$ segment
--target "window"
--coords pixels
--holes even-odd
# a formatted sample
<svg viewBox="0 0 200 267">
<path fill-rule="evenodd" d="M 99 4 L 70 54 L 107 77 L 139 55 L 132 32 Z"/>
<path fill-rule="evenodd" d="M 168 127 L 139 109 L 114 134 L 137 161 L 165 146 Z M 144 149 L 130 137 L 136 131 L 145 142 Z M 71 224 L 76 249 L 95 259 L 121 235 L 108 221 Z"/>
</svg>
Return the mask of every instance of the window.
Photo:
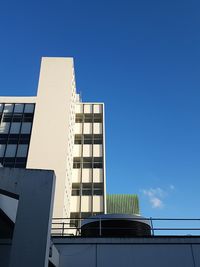
<svg viewBox="0 0 200 267">
<path fill-rule="evenodd" d="M 73 168 L 81 168 L 82 165 L 82 168 L 103 168 L 103 158 L 101 157 L 93 157 L 95 158 L 90 157 L 86 157 L 82 158 L 78 157 L 74 157 L 73 166 Z M 83 158 L 83 163 L 82 161 Z"/>
<path fill-rule="evenodd" d="M 9 134 L 0 134 L 0 144 L 6 144 L 7 143 L 8 135 Z"/>
<path fill-rule="evenodd" d="M 103 136 L 98 134 L 95 134 L 94 137 L 94 144 L 102 144 L 103 142 Z"/>
<path fill-rule="evenodd" d="M 76 114 L 75 122 L 78 123 L 82 123 L 83 121 L 83 114 Z"/>
<path fill-rule="evenodd" d="M 92 168 L 92 158 L 90 157 L 84 157 L 83 160 L 83 168 Z"/>
<path fill-rule="evenodd" d="M 27 156 L 28 146 L 29 145 L 24 144 L 20 144 L 18 147 L 17 153 L 17 157 L 26 157 Z"/>
<path fill-rule="evenodd" d="M 33 120 L 33 113 L 24 113 L 23 120 L 23 122 L 32 122 Z"/>
<path fill-rule="evenodd" d="M 4 112 L 6 112 L 11 113 L 13 110 L 14 104 L 5 104 L 4 107 Z"/>
<path fill-rule="evenodd" d="M 4 161 L 3 166 L 6 167 L 14 167 L 15 165 L 15 158 L 13 157 L 9 157 L 11 158 L 4 158 Z"/>
<path fill-rule="evenodd" d="M 22 134 L 20 135 L 19 144 L 29 144 L 30 139 L 30 135 L 28 134 Z"/>
<path fill-rule="evenodd" d="M 92 137 L 93 136 L 89 134 L 85 134 L 84 137 L 84 144 L 92 144 L 93 142 Z"/>
<path fill-rule="evenodd" d="M 102 114 L 96 113 L 94 115 L 94 122 L 97 123 L 102 123 Z"/>
<path fill-rule="evenodd" d="M 81 158 L 75 157 L 73 163 L 73 168 L 81 168 Z"/>
<path fill-rule="evenodd" d="M 3 144 L 1 144 L 0 147 L 0 157 L 3 157 L 4 156 L 5 148 L 6 146 Z"/>
<path fill-rule="evenodd" d="M 15 104 L 14 111 L 14 113 L 23 113 L 24 105 L 25 104 Z"/>
<path fill-rule="evenodd" d="M 93 121 L 93 114 L 85 114 L 84 117 L 84 122 L 87 123 L 92 123 Z"/>
<path fill-rule="evenodd" d="M 19 122 L 13 122 L 12 124 L 11 122 L 10 133 L 12 134 L 16 134 L 20 132 L 21 123 Z"/>
<path fill-rule="evenodd" d="M 74 143 L 77 144 L 82 144 L 82 135 L 75 135 L 75 138 Z"/>
<path fill-rule="evenodd" d="M 12 113 L 4 113 L 3 116 L 3 122 L 11 122 L 12 120 Z"/>
<path fill-rule="evenodd" d="M 11 134 L 9 135 L 8 144 L 17 144 L 19 139 L 19 134 Z"/>
<path fill-rule="evenodd" d="M 100 196 L 98 195 L 103 195 L 103 183 L 94 183 L 93 186 L 93 195 L 97 195 Z"/>
<path fill-rule="evenodd" d="M 22 124 L 21 133 L 26 134 L 30 134 L 31 130 L 32 123 L 28 122 L 23 122 Z"/>
<path fill-rule="evenodd" d="M 82 186 L 82 195 L 85 196 L 91 196 L 92 194 L 92 183 L 83 183 Z"/>
<path fill-rule="evenodd" d="M 72 186 L 72 196 L 80 196 L 80 183 L 73 183 Z"/>
<path fill-rule="evenodd" d="M 93 169 L 94 168 L 103 168 L 103 158 L 101 157 L 94 157 Z"/>
<path fill-rule="evenodd" d="M 34 112 L 34 108 L 35 104 L 25 104 L 25 108 L 24 112 L 27 113 L 33 113 Z"/>
<path fill-rule="evenodd" d="M 84 114 L 78 113 L 80 114 L 76 114 L 76 120 L 75 118 L 76 123 L 80 123 L 84 122 L 87 123 L 91 123 L 95 122 L 98 123 L 102 123 L 102 114 L 98 113 L 94 113 L 94 114 L 92 113 Z"/>
<path fill-rule="evenodd" d="M 13 113 L 13 117 L 12 121 L 15 122 L 21 122 L 22 120 L 23 114 L 19 113 L 15 113 L 14 115 Z"/>
<path fill-rule="evenodd" d="M 25 168 L 26 167 L 26 163 L 27 159 L 22 157 L 18 158 L 16 158 L 15 167 L 18 168 Z"/>
<path fill-rule="evenodd" d="M 15 157 L 17 146 L 16 144 L 9 144 L 11 145 L 7 145 L 6 150 L 5 157 Z"/>
</svg>

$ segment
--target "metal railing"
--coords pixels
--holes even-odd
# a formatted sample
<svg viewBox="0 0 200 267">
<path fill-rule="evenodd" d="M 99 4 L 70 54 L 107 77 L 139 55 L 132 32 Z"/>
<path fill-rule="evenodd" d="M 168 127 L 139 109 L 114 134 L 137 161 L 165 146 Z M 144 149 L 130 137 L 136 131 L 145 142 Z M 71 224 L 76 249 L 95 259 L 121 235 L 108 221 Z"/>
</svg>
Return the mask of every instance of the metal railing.
<svg viewBox="0 0 200 267">
<path fill-rule="evenodd" d="M 150 226 L 151 236 L 200 236 L 200 218 L 134 218 L 134 221 L 141 221 L 146 222 Z M 81 224 L 84 219 L 80 218 L 53 218 L 52 223 L 52 231 L 51 229 L 52 236 L 81 236 Z M 98 229 L 98 236 L 101 237 L 102 235 L 102 230 L 109 230 L 117 229 L 121 231 L 124 230 L 130 230 L 134 229 L 130 227 L 129 228 L 125 227 L 126 228 L 107 227 L 101 226 L 104 219 L 98 218 L 87 218 L 87 220 L 97 222 L 97 227 L 92 229 Z M 112 220 L 122 220 L 121 218 L 112 218 Z M 128 218 L 126 219 L 130 221 L 130 217 Z M 124 217 L 123 220 L 126 220 Z"/>
</svg>

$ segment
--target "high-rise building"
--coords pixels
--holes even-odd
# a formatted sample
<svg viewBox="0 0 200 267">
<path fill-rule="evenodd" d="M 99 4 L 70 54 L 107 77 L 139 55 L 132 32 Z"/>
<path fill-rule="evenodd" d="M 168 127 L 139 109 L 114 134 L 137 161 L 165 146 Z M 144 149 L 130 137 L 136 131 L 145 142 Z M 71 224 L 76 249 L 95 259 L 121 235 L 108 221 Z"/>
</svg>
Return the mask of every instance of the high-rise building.
<svg viewBox="0 0 200 267">
<path fill-rule="evenodd" d="M 53 216 L 63 218 L 69 217 L 71 212 L 71 218 L 84 217 L 98 213 L 104 213 L 106 210 L 105 187 L 105 161 L 104 106 L 102 103 L 82 103 L 76 90 L 73 58 L 42 58 L 37 96 L 31 97 L 0 97 L 0 162 L 2 166 L 7 167 L 21 168 L 50 169 L 54 170 L 56 175 L 56 187 Z"/>
</svg>

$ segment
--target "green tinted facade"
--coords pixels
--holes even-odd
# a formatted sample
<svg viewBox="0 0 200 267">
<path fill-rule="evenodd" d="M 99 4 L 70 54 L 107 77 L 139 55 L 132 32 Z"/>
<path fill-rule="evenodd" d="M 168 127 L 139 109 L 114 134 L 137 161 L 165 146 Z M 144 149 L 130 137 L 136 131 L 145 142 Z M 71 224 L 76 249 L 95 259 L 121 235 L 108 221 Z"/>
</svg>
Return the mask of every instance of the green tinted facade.
<svg viewBox="0 0 200 267">
<path fill-rule="evenodd" d="M 108 194 L 107 197 L 107 213 L 122 214 L 139 214 L 139 203 L 138 196 L 134 194 Z"/>
</svg>

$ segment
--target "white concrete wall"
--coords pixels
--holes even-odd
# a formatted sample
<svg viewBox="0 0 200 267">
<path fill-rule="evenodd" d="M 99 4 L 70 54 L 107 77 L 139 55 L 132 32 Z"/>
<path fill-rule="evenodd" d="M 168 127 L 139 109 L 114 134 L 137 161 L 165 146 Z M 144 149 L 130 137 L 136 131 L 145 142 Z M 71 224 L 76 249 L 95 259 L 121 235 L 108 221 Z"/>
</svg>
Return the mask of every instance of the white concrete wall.
<svg viewBox="0 0 200 267">
<path fill-rule="evenodd" d="M 72 170 L 72 165 L 70 171 L 67 165 L 67 157 L 72 155 L 72 138 L 70 138 L 70 133 L 72 126 L 72 120 L 71 115 L 75 108 L 72 104 L 72 98 L 75 98 L 75 88 L 73 64 L 73 58 L 42 58 L 39 83 L 38 88 L 37 102 L 36 102 L 34 119 L 31 139 L 28 157 L 27 166 L 29 168 L 46 169 L 51 169 L 55 171 L 56 175 L 56 189 L 54 205 L 54 217 L 65 217 L 69 215 L 70 197 L 71 177 L 67 177 L 66 171 L 68 168 L 68 176 L 71 176 Z"/>
</svg>

